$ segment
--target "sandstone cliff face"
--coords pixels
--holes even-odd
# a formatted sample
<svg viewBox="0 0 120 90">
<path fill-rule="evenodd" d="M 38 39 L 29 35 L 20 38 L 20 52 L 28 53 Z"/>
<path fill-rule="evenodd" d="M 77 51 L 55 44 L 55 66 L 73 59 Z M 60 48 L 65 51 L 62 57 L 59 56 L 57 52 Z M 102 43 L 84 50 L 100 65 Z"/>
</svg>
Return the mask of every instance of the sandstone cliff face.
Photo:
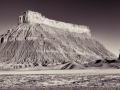
<svg viewBox="0 0 120 90">
<path fill-rule="evenodd" d="M 85 32 L 79 33 L 70 31 L 62 28 L 58 28 L 52 27 L 42 23 L 41 24 L 37 23 L 21 23 L 14 28 L 10 30 L 4 34 L 0 36 L 1 43 L 0 44 L 0 64 L 1 62 L 0 68 L 7 69 L 14 69 L 31 67 L 38 66 L 44 67 L 55 66 L 55 67 L 58 66 L 57 69 L 78 69 L 82 67 L 82 69 L 84 65 L 88 63 L 93 62 L 98 59 L 112 59 L 117 57 L 114 55 L 106 49 L 105 48 L 105 47 L 96 40 L 89 34 Z"/>
<path fill-rule="evenodd" d="M 46 16 L 42 16 L 40 13 L 36 12 L 34 12 L 29 10 L 24 12 L 23 12 L 21 16 L 19 16 L 19 22 L 18 20 L 19 24 L 26 23 L 30 23 L 31 24 L 36 23 L 48 25 L 48 26 L 62 29 L 66 30 L 70 32 L 83 33 L 83 32 L 89 34 L 90 34 L 90 31 L 88 27 L 83 25 L 79 25 L 68 23 L 57 21 L 46 18 L 44 17 Z"/>
</svg>

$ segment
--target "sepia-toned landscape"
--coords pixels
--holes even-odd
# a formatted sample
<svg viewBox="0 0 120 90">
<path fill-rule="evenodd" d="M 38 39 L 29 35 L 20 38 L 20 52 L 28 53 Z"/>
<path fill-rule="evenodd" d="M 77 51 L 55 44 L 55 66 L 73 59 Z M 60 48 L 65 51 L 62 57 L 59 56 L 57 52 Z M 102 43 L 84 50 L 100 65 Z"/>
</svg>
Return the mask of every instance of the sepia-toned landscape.
<svg viewBox="0 0 120 90">
<path fill-rule="evenodd" d="M 96 67 L 97 68 L 114 68 L 118 69 L 119 68 L 120 60 L 119 62 L 120 57 L 118 57 L 108 50 L 97 40 L 92 36 L 89 27 L 83 25 L 79 25 L 52 20 L 47 18 L 40 13 L 29 10 L 21 13 L 23 14 L 19 16 L 18 23 L 14 28 L 10 29 L 5 33 L 0 36 L 0 70 L 42 70 L 46 69 L 51 70 L 57 70 L 80 69 Z"/>
<path fill-rule="evenodd" d="M 101 0 L 4 0 L 0 2 L 0 90 L 120 90 L 120 52 L 119 48 L 120 44 L 120 36 L 119 38 L 120 30 L 120 3 L 110 0 L 108 1 L 104 0 L 104 2 Z"/>
<path fill-rule="evenodd" d="M 82 74 L 38 74 L 28 74 L 20 75 L 22 74 L 16 75 L 0 75 L 0 90 L 119 90 L 120 88 L 120 74 L 84 74 L 80 73 Z"/>
</svg>

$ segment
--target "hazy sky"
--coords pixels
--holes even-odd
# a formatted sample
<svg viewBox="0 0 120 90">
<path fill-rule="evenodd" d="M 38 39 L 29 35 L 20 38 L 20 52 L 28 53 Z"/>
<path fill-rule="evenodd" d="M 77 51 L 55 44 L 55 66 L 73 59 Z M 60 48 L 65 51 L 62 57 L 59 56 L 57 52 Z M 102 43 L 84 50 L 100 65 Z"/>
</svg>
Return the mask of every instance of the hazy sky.
<svg viewBox="0 0 120 90">
<path fill-rule="evenodd" d="M 91 30 L 92 36 L 95 38 L 106 47 L 110 51 L 118 56 L 120 45 L 120 4 L 119 0 L 78 0 L 1 0 L 0 3 L 0 35 L 9 29 L 10 29 L 18 23 L 18 17 L 21 13 L 22 11 L 31 10 L 39 12 L 46 17 L 50 19 L 52 19 L 65 22 L 88 26 Z"/>
</svg>

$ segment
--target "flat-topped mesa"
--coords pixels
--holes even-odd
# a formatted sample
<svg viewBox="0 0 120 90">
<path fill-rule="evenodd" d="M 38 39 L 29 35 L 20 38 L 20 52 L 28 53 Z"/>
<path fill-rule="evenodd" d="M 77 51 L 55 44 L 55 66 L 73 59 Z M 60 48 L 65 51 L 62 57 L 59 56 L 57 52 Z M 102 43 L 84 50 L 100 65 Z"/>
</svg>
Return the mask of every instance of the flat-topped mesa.
<svg viewBox="0 0 120 90">
<path fill-rule="evenodd" d="M 42 16 L 40 13 L 36 12 L 34 12 L 29 10 L 24 12 L 23 12 L 21 16 L 19 16 L 19 24 L 24 23 L 34 23 L 43 24 L 53 27 L 67 30 L 71 32 L 84 33 L 86 33 L 90 35 L 90 30 L 87 26 L 81 25 L 79 25 L 68 23 L 57 21 L 46 18 L 44 17 L 46 16 Z"/>
</svg>

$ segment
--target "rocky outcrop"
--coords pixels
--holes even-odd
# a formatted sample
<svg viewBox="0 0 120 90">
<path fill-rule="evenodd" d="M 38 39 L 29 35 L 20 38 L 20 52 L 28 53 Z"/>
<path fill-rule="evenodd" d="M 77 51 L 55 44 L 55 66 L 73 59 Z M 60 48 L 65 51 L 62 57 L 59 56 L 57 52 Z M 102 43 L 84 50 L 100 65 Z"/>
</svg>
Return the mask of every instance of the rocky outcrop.
<svg viewBox="0 0 120 90">
<path fill-rule="evenodd" d="M 33 23 L 25 22 L 18 25 L 4 34 L 0 36 L 1 41 L 0 46 L 0 63 L 1 61 L 0 67 L 8 69 L 8 68 L 13 69 L 24 68 L 38 66 L 43 67 L 56 66 L 54 67 L 58 66 L 57 69 L 74 69 L 74 68 L 78 69 L 82 67 L 82 69 L 84 65 L 91 62 L 95 62 L 95 60 L 102 59 L 111 59 L 116 58 L 116 56 L 110 52 L 101 44 L 90 35 L 88 33 L 84 32 L 80 33 L 76 32 L 71 32 L 70 30 L 62 29 L 64 28 L 53 27 L 47 24 L 43 23 Z"/>
<path fill-rule="evenodd" d="M 40 13 L 36 12 L 34 12 L 29 10 L 25 12 L 24 11 L 20 17 L 19 15 L 19 24 L 25 23 L 29 23 L 33 24 L 34 23 L 43 24 L 53 27 L 63 29 L 68 31 L 71 32 L 84 33 L 82 32 L 89 34 L 90 34 L 90 31 L 88 27 L 83 25 L 79 25 L 68 23 L 57 21 L 46 18 L 44 17 L 46 16 L 42 16 Z"/>
</svg>

